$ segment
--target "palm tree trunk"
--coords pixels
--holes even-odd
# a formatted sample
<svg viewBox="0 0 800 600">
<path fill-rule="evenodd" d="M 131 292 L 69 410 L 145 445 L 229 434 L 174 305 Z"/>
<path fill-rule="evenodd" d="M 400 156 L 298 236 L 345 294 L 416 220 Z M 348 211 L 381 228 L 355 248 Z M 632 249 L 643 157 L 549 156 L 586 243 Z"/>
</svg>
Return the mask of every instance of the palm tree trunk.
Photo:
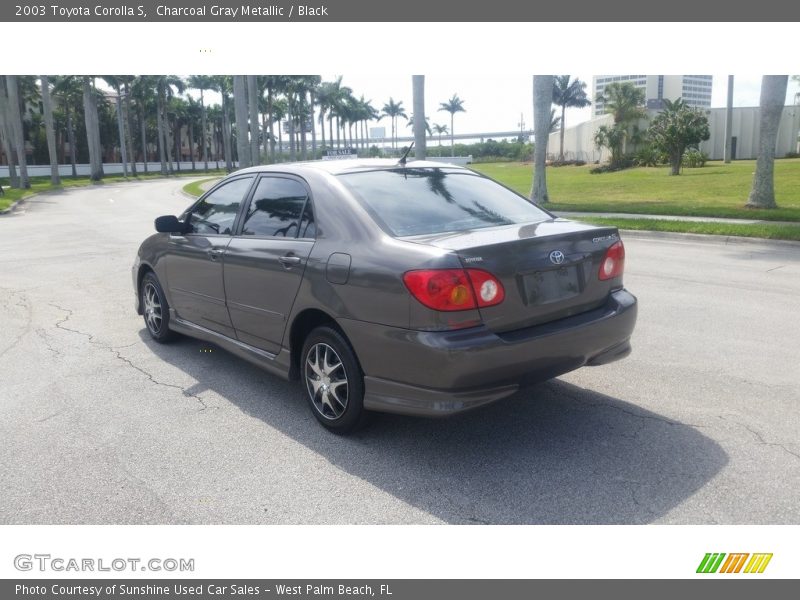
<svg viewBox="0 0 800 600">
<path fill-rule="evenodd" d="M 280 162 L 282 162 L 283 158 L 282 156 L 283 150 L 282 132 L 282 128 L 280 122 L 278 122 L 278 149 L 280 156 Z"/>
<path fill-rule="evenodd" d="M 230 119 L 229 115 L 227 94 L 223 93 L 222 96 L 223 118 L 223 147 L 227 172 L 230 173 L 233 169 L 232 151 L 231 136 L 232 136 Z"/>
<path fill-rule="evenodd" d="M 123 168 L 123 175 L 126 179 L 128 175 L 127 156 L 127 151 L 125 139 L 124 123 L 124 119 L 122 111 L 122 103 L 121 92 L 118 86 L 117 90 L 116 107 L 117 112 L 118 132 L 120 144 L 120 155 Z"/>
<path fill-rule="evenodd" d="M 73 120 L 72 119 L 72 113 L 69 108 L 69 102 L 65 100 L 65 109 L 67 124 L 67 131 L 68 141 L 70 148 L 71 174 L 73 178 L 77 178 L 77 171 L 76 164 L 77 160 L 76 155 L 76 145 Z"/>
<path fill-rule="evenodd" d="M 414 128 L 415 150 L 415 158 L 418 160 L 424 160 L 426 156 L 426 124 L 424 106 L 424 91 L 425 79 L 424 75 L 412 75 L 413 99 L 413 110 Z"/>
<path fill-rule="evenodd" d="M 294 95 L 289 92 L 287 105 L 288 109 L 288 116 L 287 120 L 289 128 L 288 132 L 289 138 L 289 152 L 291 161 L 296 161 L 295 131 L 295 125 L 294 120 L 295 116 L 294 105 Z"/>
<path fill-rule="evenodd" d="M 333 146 L 333 114 L 329 114 L 329 142 L 331 146 L 332 148 Z"/>
<path fill-rule="evenodd" d="M 317 155 L 316 126 L 315 128 L 315 112 L 314 108 L 315 104 L 315 100 L 313 91 L 309 91 L 310 101 L 311 117 L 310 122 L 311 126 L 312 148 L 312 159 L 316 159 Z"/>
<path fill-rule="evenodd" d="M 248 97 L 250 126 L 250 162 L 251 166 L 260 164 L 259 124 L 258 113 L 258 88 L 256 76 L 250 75 L 247 78 Z"/>
<path fill-rule="evenodd" d="M 324 107 L 320 106 L 320 118 L 319 116 L 320 121 L 321 143 L 323 150 L 326 146 L 325 135 L 325 131 L 324 122 L 325 112 Z"/>
<path fill-rule="evenodd" d="M 181 170 L 180 164 L 182 159 L 182 141 L 181 130 L 182 128 L 180 120 L 176 117 L 172 125 L 172 133 L 176 169 L 179 173 Z"/>
<path fill-rule="evenodd" d="M 157 125 L 158 151 L 161 168 L 161 176 L 167 176 L 169 173 L 167 165 L 165 152 L 166 138 L 164 118 L 164 99 L 162 93 L 161 84 L 158 85 L 157 100 Z"/>
<path fill-rule="evenodd" d="M 191 163 L 191 167 L 192 171 L 196 171 L 195 158 L 194 134 L 193 129 L 193 122 L 190 120 L 188 125 L 189 143 Z"/>
<path fill-rule="evenodd" d="M 451 144 L 451 157 L 455 157 L 454 150 L 454 113 L 455 112 L 451 113 L 451 126 L 450 130 Z"/>
<path fill-rule="evenodd" d="M 17 164 L 19 168 L 19 187 L 25 189 L 31 188 L 27 170 L 27 158 L 26 156 L 22 122 L 19 104 L 19 97 L 17 77 L 13 75 L 6 75 L 7 97 L 7 114 L 13 141 L 13 145 L 17 156 Z"/>
<path fill-rule="evenodd" d="M 274 122 L 273 115 L 274 109 L 273 105 L 274 101 L 272 87 L 268 88 L 267 103 L 267 117 L 269 132 L 270 162 L 276 162 L 275 149 Z"/>
<path fill-rule="evenodd" d="M 83 93 L 87 140 L 90 154 L 90 179 L 97 182 L 103 178 L 103 166 L 102 148 L 99 130 L 99 120 L 94 89 L 92 85 L 92 78 L 88 76 L 83 76 Z"/>
<path fill-rule="evenodd" d="M 247 93 L 245 76 L 236 74 L 233 78 L 234 108 L 234 115 L 236 124 L 237 138 L 237 144 L 236 144 L 240 169 L 251 165 L 249 156 L 250 150 L 248 139 L 248 124 Z"/>
<path fill-rule="evenodd" d="M 124 82 L 124 91 L 125 95 L 123 107 L 124 117 L 124 134 L 126 142 L 127 153 L 130 158 L 131 176 L 137 177 L 136 157 L 133 148 L 133 123 L 130 105 L 130 94 L 128 82 Z"/>
<path fill-rule="evenodd" d="M 20 182 L 17 174 L 16 165 L 13 148 L 14 144 L 10 123 L 8 116 L 8 100 L 6 95 L 4 81 L 0 80 L 0 136 L 2 139 L 3 148 L 6 155 L 9 169 L 9 179 L 11 188 L 18 188 Z"/>
<path fill-rule="evenodd" d="M 200 91 L 201 109 L 201 122 L 202 130 L 201 134 L 202 152 L 202 159 L 204 163 L 204 171 L 208 173 L 208 163 L 207 148 L 208 144 L 207 139 L 207 117 L 206 108 L 204 102 L 204 91 L 201 87 Z"/>
<path fill-rule="evenodd" d="M 148 172 L 148 155 L 147 148 L 146 127 L 146 123 L 143 106 L 140 110 L 141 143 L 143 160 L 143 165 L 144 173 L 147 174 Z"/>
<path fill-rule="evenodd" d="M 766 75 L 762 77 L 760 103 L 760 116 L 759 149 L 755 173 L 751 191 L 746 206 L 752 208 L 777 208 L 774 191 L 774 164 L 777 136 L 784 105 L 788 80 L 788 75 Z"/>
<path fill-rule="evenodd" d="M 560 142 L 559 159 L 562 163 L 564 160 L 564 150 L 565 128 L 565 105 L 561 105 L 561 110 L 560 133 Z"/>
<path fill-rule="evenodd" d="M 58 159 L 56 148 L 55 130 L 54 125 L 52 107 L 48 76 L 42 75 L 40 79 L 42 100 L 44 112 L 44 116 L 46 135 L 51 168 L 51 184 L 55 186 L 60 184 L 60 179 Z"/>
<path fill-rule="evenodd" d="M 552 102 L 552 93 L 554 82 L 554 75 L 535 75 L 533 79 L 534 121 L 534 175 L 530 198 L 534 203 L 543 204 L 549 201 L 546 182 L 546 153 L 551 121 L 550 109 Z"/>
</svg>

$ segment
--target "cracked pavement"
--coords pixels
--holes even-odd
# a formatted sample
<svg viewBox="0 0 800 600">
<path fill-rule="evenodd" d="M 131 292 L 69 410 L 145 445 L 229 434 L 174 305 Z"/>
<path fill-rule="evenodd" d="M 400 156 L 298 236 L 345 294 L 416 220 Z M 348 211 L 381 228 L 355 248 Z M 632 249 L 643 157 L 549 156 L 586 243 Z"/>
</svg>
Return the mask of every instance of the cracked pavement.
<svg viewBox="0 0 800 600">
<path fill-rule="evenodd" d="M 446 421 L 378 415 L 367 430 L 345 439 L 322 430 L 307 409 L 299 384 L 284 382 L 208 344 L 184 338 L 164 347 L 150 341 L 134 308 L 129 271 L 139 242 L 151 232 L 154 216 L 180 212 L 189 202 L 177 192 L 186 179 L 99 186 L 40 196 L 0 220 L 0 440 L 0 524 L 111 523 L 633 523 L 800 523 L 800 248 L 790 245 L 682 241 L 627 234 L 626 286 L 641 300 L 633 354 L 621 363 L 580 370 L 522 392 L 491 407 Z"/>
</svg>

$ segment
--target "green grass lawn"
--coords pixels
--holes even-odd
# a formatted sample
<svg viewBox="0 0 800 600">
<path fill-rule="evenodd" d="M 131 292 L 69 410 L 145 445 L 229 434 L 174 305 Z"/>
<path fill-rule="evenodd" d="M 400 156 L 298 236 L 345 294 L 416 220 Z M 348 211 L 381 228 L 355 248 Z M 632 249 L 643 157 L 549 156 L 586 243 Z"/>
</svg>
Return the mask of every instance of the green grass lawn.
<svg viewBox="0 0 800 600">
<path fill-rule="evenodd" d="M 198 197 L 202 195 L 205 191 L 203 185 L 208 182 L 215 181 L 219 179 L 219 177 L 211 177 L 191 182 L 183 186 L 183 191 L 188 194 L 194 196 Z"/>
<path fill-rule="evenodd" d="M 710 222 L 696 222 L 642 218 L 638 219 L 630 218 L 581 217 L 579 221 L 602 225 L 612 225 L 624 230 L 640 230 L 704 234 L 784 240 L 800 241 L 800 225 L 772 223 L 746 224 Z"/>
<path fill-rule="evenodd" d="M 0 196 L 0 210 L 7 208 L 16 201 L 34 194 L 44 192 L 72 187 L 121 183 L 128 181 L 137 181 L 163 177 L 158 173 L 151 172 L 146 175 L 141 173 L 135 178 L 130 177 L 126 180 L 122 175 L 108 175 L 103 178 L 102 182 L 98 183 L 91 182 L 88 177 L 62 177 L 62 186 L 51 186 L 49 177 L 31 177 L 31 188 L 26 190 L 8 188 L 9 183 L 7 178 L 0 179 L 5 194 Z M 179 173 L 175 173 L 174 176 L 193 176 L 204 175 L 204 173 L 196 171 L 184 171 Z M 218 177 L 226 174 L 224 170 L 213 170 L 208 172 Z"/>
<path fill-rule="evenodd" d="M 567 166 L 547 169 L 547 181 L 551 202 L 547 207 L 556 211 L 615 212 L 645 214 L 726 217 L 800 222 L 800 159 L 780 159 L 775 161 L 775 180 L 776 198 L 779 208 L 771 210 L 756 210 L 744 208 L 751 186 L 756 161 L 736 161 L 727 165 L 718 161 L 711 161 L 704 168 L 684 169 L 680 176 L 669 176 L 667 167 L 635 168 L 612 173 L 590 174 L 591 165 L 579 167 Z M 527 196 L 530 191 L 533 166 L 529 163 L 487 163 L 472 165 L 473 169 L 491 177 Z"/>
</svg>

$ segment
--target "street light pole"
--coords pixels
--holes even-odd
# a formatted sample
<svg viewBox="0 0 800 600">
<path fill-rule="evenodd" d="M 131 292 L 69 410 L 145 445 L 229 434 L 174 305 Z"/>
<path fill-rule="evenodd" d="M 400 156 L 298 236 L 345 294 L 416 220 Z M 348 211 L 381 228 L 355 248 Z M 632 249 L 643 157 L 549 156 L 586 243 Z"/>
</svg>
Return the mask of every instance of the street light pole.
<svg viewBox="0 0 800 600">
<path fill-rule="evenodd" d="M 732 117 L 733 95 L 734 76 L 729 74 L 728 79 L 727 99 L 726 114 L 725 136 L 724 157 L 724 163 L 729 164 L 731 161 L 732 145 Z"/>
</svg>

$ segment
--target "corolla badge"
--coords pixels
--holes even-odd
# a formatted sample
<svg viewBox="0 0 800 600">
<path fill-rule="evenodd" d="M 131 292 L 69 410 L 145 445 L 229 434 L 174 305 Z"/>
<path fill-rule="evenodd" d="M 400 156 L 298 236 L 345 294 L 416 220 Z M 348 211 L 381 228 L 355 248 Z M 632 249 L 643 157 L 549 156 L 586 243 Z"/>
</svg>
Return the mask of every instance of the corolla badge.
<svg viewBox="0 0 800 600">
<path fill-rule="evenodd" d="M 563 252 L 559 250 L 555 250 L 550 253 L 549 257 L 552 263 L 558 265 L 564 263 L 565 256 Z"/>
</svg>

